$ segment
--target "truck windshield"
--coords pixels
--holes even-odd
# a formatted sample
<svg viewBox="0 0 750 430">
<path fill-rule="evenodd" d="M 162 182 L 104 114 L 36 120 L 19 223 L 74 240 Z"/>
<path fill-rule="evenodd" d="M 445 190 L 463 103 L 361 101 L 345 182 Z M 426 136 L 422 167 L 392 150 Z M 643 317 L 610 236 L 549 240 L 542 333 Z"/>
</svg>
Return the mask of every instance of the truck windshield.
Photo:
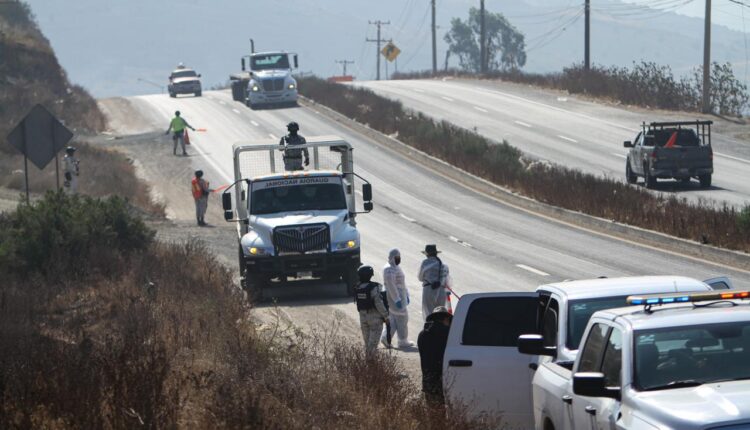
<svg viewBox="0 0 750 430">
<path fill-rule="evenodd" d="M 655 390 L 695 386 L 722 381 L 750 379 L 750 321 L 676 327 L 637 331 L 634 334 L 634 385 L 640 390 Z"/>
<path fill-rule="evenodd" d="M 649 141 L 653 146 L 654 142 L 657 147 L 664 147 L 671 139 L 675 139 L 673 145 L 683 147 L 696 147 L 700 146 L 700 140 L 694 130 L 690 129 L 665 128 L 660 130 L 654 130 L 646 136 L 647 146 L 648 146 Z"/>
<path fill-rule="evenodd" d="M 568 331 L 567 329 L 566 347 L 571 350 L 578 349 L 580 342 L 590 318 L 596 311 L 626 306 L 626 302 L 627 296 L 622 296 L 618 297 L 610 297 L 591 299 L 572 300 L 569 304 Z"/>
<path fill-rule="evenodd" d="M 251 196 L 251 203 L 250 214 L 259 215 L 284 212 L 324 210 L 340 210 L 347 209 L 347 205 L 341 182 L 335 183 L 295 184 L 287 186 L 268 186 L 257 189 L 255 183 Z"/>
<path fill-rule="evenodd" d="M 173 72 L 172 75 L 172 79 L 182 78 L 191 77 L 197 77 L 197 75 L 195 71 L 189 70 L 184 70 L 186 71 L 181 71 Z"/>
<path fill-rule="evenodd" d="M 251 70 L 258 71 L 263 70 L 286 69 L 290 69 L 289 59 L 287 54 L 269 54 L 265 55 L 255 55 L 251 57 Z"/>
</svg>

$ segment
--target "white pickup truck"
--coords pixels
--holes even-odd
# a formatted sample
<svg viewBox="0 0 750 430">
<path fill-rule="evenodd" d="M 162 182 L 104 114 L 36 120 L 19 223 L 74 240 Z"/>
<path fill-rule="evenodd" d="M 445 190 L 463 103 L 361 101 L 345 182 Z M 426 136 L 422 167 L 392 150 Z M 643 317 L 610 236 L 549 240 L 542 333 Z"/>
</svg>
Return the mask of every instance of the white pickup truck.
<svg viewBox="0 0 750 430">
<path fill-rule="evenodd" d="M 546 399 L 538 405 L 549 415 L 540 428 L 547 429 L 712 430 L 733 430 L 750 429 L 750 304 L 740 300 L 750 298 L 750 291 L 733 291 L 630 297 L 627 303 L 640 306 L 612 309 L 596 312 L 588 323 L 578 356 L 571 371 L 554 371 L 541 366 L 534 381 L 535 390 L 547 392 Z M 552 402 L 565 406 L 555 412 L 545 410 Z"/>
<path fill-rule="evenodd" d="M 690 278 L 673 276 L 651 276 L 571 281 L 542 285 L 534 292 L 507 292 L 468 294 L 462 296 L 456 308 L 444 358 L 443 382 L 447 401 L 465 409 L 470 416 L 479 416 L 484 413 L 501 414 L 505 428 L 528 429 L 535 427 L 531 382 L 537 367 L 547 365 L 569 372 L 575 359 L 578 345 L 590 317 L 596 311 L 625 305 L 627 295 L 638 294 L 708 291 L 712 288 L 721 289 L 731 288 L 731 283 L 724 277 L 703 282 Z M 533 352 L 541 356 L 539 359 L 519 352 L 520 341 L 524 343 L 525 352 Z"/>
</svg>

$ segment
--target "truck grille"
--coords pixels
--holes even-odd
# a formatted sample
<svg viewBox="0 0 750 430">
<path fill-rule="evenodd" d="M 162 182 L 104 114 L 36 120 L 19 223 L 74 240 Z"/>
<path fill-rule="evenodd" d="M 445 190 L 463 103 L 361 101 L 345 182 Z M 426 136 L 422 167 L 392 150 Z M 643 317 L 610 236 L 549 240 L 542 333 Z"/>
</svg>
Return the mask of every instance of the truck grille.
<svg viewBox="0 0 750 430">
<path fill-rule="evenodd" d="M 279 91 L 283 90 L 284 84 L 284 78 L 275 78 L 273 79 L 266 79 L 262 81 L 264 91 Z"/>
<path fill-rule="evenodd" d="M 326 224 L 312 224 L 301 226 L 284 226 L 275 228 L 273 234 L 273 240 L 275 248 L 277 254 L 290 253 L 305 253 L 313 251 L 328 251 L 330 241 L 329 226 Z"/>
</svg>

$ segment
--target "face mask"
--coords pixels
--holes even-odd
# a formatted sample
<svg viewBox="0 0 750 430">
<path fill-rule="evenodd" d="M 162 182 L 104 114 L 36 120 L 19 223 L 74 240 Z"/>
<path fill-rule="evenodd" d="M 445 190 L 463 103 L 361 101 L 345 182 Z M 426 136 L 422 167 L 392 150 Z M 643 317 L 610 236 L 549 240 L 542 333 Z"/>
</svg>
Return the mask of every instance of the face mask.
<svg viewBox="0 0 750 430">
<path fill-rule="evenodd" d="M 395 265 L 399 265 L 401 261 L 401 257 L 400 256 L 396 256 L 394 259 Z"/>
</svg>

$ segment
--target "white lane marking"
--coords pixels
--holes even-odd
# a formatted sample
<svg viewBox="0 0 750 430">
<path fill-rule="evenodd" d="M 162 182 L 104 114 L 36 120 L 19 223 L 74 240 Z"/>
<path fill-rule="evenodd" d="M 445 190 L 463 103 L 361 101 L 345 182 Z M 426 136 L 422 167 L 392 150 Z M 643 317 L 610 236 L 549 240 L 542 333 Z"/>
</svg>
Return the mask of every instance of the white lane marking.
<svg viewBox="0 0 750 430">
<path fill-rule="evenodd" d="M 473 246 L 467 242 L 464 241 L 457 238 L 453 236 L 449 236 L 449 239 L 454 242 L 458 244 L 467 248 L 473 248 Z"/>
<path fill-rule="evenodd" d="M 251 124 L 256 127 L 259 127 L 259 125 L 256 121 L 252 120 L 251 119 Z"/>
<path fill-rule="evenodd" d="M 270 133 L 268 134 L 272 139 L 276 139 L 277 138 L 274 134 Z"/>
<path fill-rule="evenodd" d="M 449 102 L 453 102 L 455 100 L 451 98 L 450 97 L 442 96 L 441 96 L 441 98 Z"/>
<path fill-rule="evenodd" d="M 219 103 L 223 105 L 226 105 L 226 102 L 220 100 Z"/>
<path fill-rule="evenodd" d="M 414 88 L 413 90 L 416 92 L 420 93 L 424 93 L 425 91 L 420 89 Z"/>
<path fill-rule="evenodd" d="M 488 113 L 488 110 L 484 109 L 480 107 L 474 106 L 473 108 L 478 111 L 485 113 Z"/>
<path fill-rule="evenodd" d="M 547 273 L 542 271 L 526 265 L 522 264 L 516 264 L 516 267 L 530 272 L 541 276 L 551 276 Z"/>
<path fill-rule="evenodd" d="M 233 108 L 232 111 L 236 113 L 236 114 L 240 114 L 242 113 L 238 110 Z"/>
<path fill-rule="evenodd" d="M 530 124 L 520 121 L 517 120 L 513 122 L 524 127 L 531 128 L 532 126 Z"/>
<path fill-rule="evenodd" d="M 622 158 L 626 159 L 627 157 L 628 156 L 623 154 L 617 153 L 611 153 L 612 155 Z"/>
<path fill-rule="evenodd" d="M 200 149 L 199 145 L 195 144 L 190 146 L 195 149 L 216 171 L 229 185 L 235 181 L 231 177 L 227 175 L 221 167 L 211 158 L 203 151 Z"/>
<path fill-rule="evenodd" d="M 714 152 L 714 155 L 727 158 L 746 163 L 750 164 L 750 160 L 748 160 L 741 158 L 717 152 Z"/>
<path fill-rule="evenodd" d="M 407 221 L 411 223 L 415 223 L 416 221 L 416 220 L 405 215 L 401 213 L 399 213 L 399 216 Z"/>
<path fill-rule="evenodd" d="M 359 190 L 355 190 L 355 193 L 361 196 L 363 196 L 362 192 Z"/>
<path fill-rule="evenodd" d="M 578 142 L 577 140 L 561 135 L 556 136 L 564 140 L 575 143 L 579 143 Z"/>
</svg>

